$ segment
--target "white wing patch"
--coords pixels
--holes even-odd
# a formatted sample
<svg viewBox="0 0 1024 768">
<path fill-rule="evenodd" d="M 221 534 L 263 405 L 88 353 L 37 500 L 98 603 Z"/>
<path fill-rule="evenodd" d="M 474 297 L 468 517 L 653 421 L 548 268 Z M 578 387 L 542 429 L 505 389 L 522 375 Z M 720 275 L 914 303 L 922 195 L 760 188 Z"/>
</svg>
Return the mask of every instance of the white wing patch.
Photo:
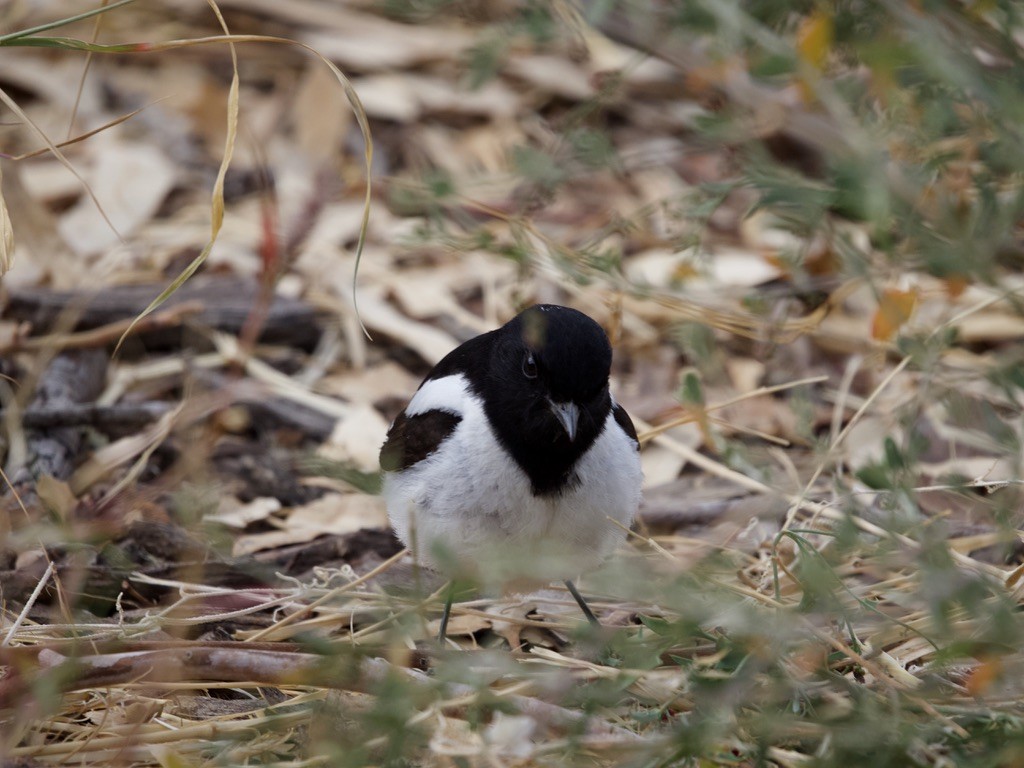
<svg viewBox="0 0 1024 768">
<path fill-rule="evenodd" d="M 458 374 L 427 381 L 420 387 L 411 400 L 405 410 L 406 416 L 413 416 L 425 413 L 432 410 L 438 410 L 462 416 L 464 412 L 465 399 L 469 393 L 469 386 L 466 377 L 462 374 Z"/>
</svg>

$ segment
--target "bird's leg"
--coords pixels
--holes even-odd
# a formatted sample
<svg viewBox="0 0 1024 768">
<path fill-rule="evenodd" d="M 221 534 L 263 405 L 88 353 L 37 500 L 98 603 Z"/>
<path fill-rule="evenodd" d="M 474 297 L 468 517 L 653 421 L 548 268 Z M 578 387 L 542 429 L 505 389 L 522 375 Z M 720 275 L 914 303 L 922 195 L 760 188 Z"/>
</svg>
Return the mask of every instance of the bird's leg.
<svg viewBox="0 0 1024 768">
<path fill-rule="evenodd" d="M 446 636 L 455 590 L 454 583 L 449 583 L 446 595 L 438 636 L 438 643 L 443 647 L 446 641 Z"/>
<path fill-rule="evenodd" d="M 581 609 L 584 615 L 593 626 L 600 627 L 600 623 L 581 594 L 571 580 L 565 580 L 566 587 Z"/>
</svg>

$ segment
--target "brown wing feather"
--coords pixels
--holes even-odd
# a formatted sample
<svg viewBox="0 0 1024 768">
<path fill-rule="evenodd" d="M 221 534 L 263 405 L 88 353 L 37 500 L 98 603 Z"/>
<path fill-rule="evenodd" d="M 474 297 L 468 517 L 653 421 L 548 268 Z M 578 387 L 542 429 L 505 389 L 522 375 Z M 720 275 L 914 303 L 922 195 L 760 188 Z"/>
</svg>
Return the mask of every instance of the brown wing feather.
<svg viewBox="0 0 1024 768">
<path fill-rule="evenodd" d="M 386 440 L 380 452 L 380 466 L 386 471 L 399 471 L 410 467 L 426 458 L 437 450 L 445 439 L 452 433 L 461 420 L 461 416 L 440 410 L 433 410 L 410 417 L 403 412 L 395 420 L 388 432 Z"/>
</svg>

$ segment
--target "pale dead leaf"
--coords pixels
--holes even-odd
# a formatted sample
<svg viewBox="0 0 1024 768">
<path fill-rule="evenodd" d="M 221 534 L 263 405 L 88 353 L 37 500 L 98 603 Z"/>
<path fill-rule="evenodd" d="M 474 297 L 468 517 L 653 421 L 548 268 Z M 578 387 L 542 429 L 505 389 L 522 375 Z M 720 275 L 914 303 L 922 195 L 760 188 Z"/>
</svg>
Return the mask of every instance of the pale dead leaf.
<svg viewBox="0 0 1024 768">
<path fill-rule="evenodd" d="M 81 184 L 71 171 L 55 160 L 40 158 L 30 163 L 24 163 L 19 169 L 22 182 L 27 193 L 40 202 L 49 203 L 77 196 L 81 190 Z"/>
<path fill-rule="evenodd" d="M 713 282 L 721 285 L 741 287 L 751 287 L 763 284 L 781 276 L 781 270 L 760 254 L 736 249 L 727 249 L 723 248 L 711 256 L 709 263 L 710 275 Z"/>
<path fill-rule="evenodd" d="M 683 253 L 666 249 L 652 249 L 632 255 L 625 265 L 626 274 L 630 281 L 642 285 L 667 288 L 696 277 L 697 272 L 690 259 Z"/>
<path fill-rule="evenodd" d="M 519 649 L 523 644 L 522 634 L 524 627 L 524 621 L 528 614 L 534 610 L 534 601 L 524 599 L 512 599 L 508 600 L 497 601 L 491 605 L 488 613 L 498 616 L 507 617 L 506 621 L 495 619 L 490 622 L 494 632 L 504 638 L 513 649 Z"/>
<path fill-rule="evenodd" d="M 554 94 L 573 101 L 583 101 L 594 96 L 594 87 L 587 72 L 579 66 L 563 57 L 540 54 L 513 58 L 507 64 L 507 71 L 547 93 Z"/>
<path fill-rule="evenodd" d="M 351 533 L 365 528 L 382 529 L 387 526 L 387 518 L 382 497 L 363 494 L 328 494 L 310 503 L 290 510 L 280 530 L 242 536 L 236 540 L 232 550 L 234 556 L 239 557 L 263 550 L 292 544 L 308 542 L 324 534 L 341 535 Z"/>
<path fill-rule="evenodd" d="M 460 323 L 480 333 L 492 330 L 487 322 L 467 310 L 456 300 L 455 295 L 478 289 L 489 272 L 488 266 L 471 259 L 466 259 L 456 263 L 424 269 L 409 269 L 382 275 L 382 281 L 394 295 L 404 311 L 415 319 L 426 320 L 444 315 L 451 317 Z"/>
<path fill-rule="evenodd" d="M 646 57 L 636 50 L 613 41 L 594 27 L 583 25 L 579 31 L 586 44 L 590 63 L 593 68 L 598 71 L 618 70 L 623 69 L 637 61 Z"/>
<path fill-rule="evenodd" d="M 421 106 L 405 74 L 391 73 L 384 73 L 353 79 L 353 86 L 359 94 L 364 108 L 369 116 L 376 119 L 390 120 L 399 123 L 411 123 L 421 115 Z"/>
<path fill-rule="evenodd" d="M 34 563 L 46 562 L 49 558 L 46 550 L 42 548 L 36 549 L 29 549 L 19 553 L 15 560 L 14 566 L 15 570 L 20 571 L 30 568 Z"/>
<path fill-rule="evenodd" d="M 35 488 L 37 494 L 47 509 L 61 520 L 66 520 L 78 502 L 68 483 L 59 480 L 49 475 L 43 475 L 38 480 Z"/>
<path fill-rule="evenodd" d="M 18 163 L 0 158 L 3 175 L 0 181 L 0 192 L 7 207 L 4 211 L 7 223 L 17 221 L 17 250 L 21 257 L 18 270 L 7 277 L 4 284 L 10 287 L 17 281 L 28 286 L 36 284 L 43 278 L 48 278 L 52 286 L 58 289 L 65 289 L 81 283 L 82 275 L 77 261 L 57 232 L 57 219 L 50 209 L 28 190 L 24 172 L 42 163 Z M 72 194 L 80 192 L 80 183 L 69 170 L 57 162 L 45 164 L 56 169 L 74 184 Z"/>
<path fill-rule="evenodd" d="M 791 408 L 785 401 L 777 400 L 769 395 L 765 395 L 738 401 L 712 414 L 717 419 L 721 420 L 718 427 L 726 435 L 737 433 L 751 433 L 784 438 L 794 434 L 796 426 L 796 419 Z"/>
<path fill-rule="evenodd" d="M 806 240 L 790 231 L 779 226 L 779 222 L 776 216 L 769 211 L 762 209 L 744 217 L 738 224 L 739 232 L 745 245 L 757 250 L 777 253 L 782 252 L 796 254 L 806 247 Z"/>
<path fill-rule="evenodd" d="M 360 295 L 360 309 L 363 321 L 370 330 L 387 335 L 416 352 L 430 365 L 436 364 L 449 352 L 457 346 L 457 341 L 451 336 L 429 325 L 411 320 L 400 313 L 380 298 L 376 291 L 366 290 Z"/>
<path fill-rule="evenodd" d="M 327 31 L 318 30 L 304 35 L 302 41 L 343 68 L 359 71 L 372 71 L 407 68 L 433 61 L 451 61 L 476 41 L 470 32 L 430 25 L 416 26 L 391 22 L 379 17 L 348 12 L 342 25 Z"/>
<path fill-rule="evenodd" d="M 516 760 L 525 760 L 531 756 L 535 749 L 532 739 L 537 729 L 537 721 L 532 717 L 525 715 L 509 715 L 497 710 L 483 732 L 483 738 L 492 752 Z"/>
<path fill-rule="evenodd" d="M 314 160 L 325 161 L 334 156 L 338 146 L 338 137 L 345 135 L 353 119 L 351 111 L 342 99 L 338 98 L 338 83 L 331 73 L 317 62 L 312 62 L 307 68 L 295 98 L 293 119 L 296 127 L 297 144 Z M 363 99 L 365 108 L 365 93 L 359 91 Z"/>
<path fill-rule="evenodd" d="M 150 219 L 175 183 L 177 170 L 159 149 L 151 145 L 131 142 L 112 142 L 99 149 L 96 163 L 85 176 L 113 226 L 125 237 L 131 234 Z M 119 243 L 117 235 L 97 212 L 92 200 L 82 199 L 62 217 L 58 226 L 65 241 L 78 255 L 94 255 Z"/>
<path fill-rule="evenodd" d="M 293 508 L 288 516 L 286 525 L 290 527 L 317 530 L 323 533 L 343 534 L 366 528 L 385 528 L 388 524 L 382 497 L 366 494 L 330 494 L 303 506 Z"/>
<path fill-rule="evenodd" d="M 471 725 L 468 721 L 460 718 L 452 718 L 439 715 L 434 718 L 434 729 L 427 746 L 432 754 L 449 758 L 461 758 L 482 757 L 486 748 L 479 730 Z"/>
<path fill-rule="evenodd" d="M 641 454 L 641 463 L 643 474 L 643 487 L 647 488 L 668 483 L 678 478 L 679 474 L 687 461 L 676 453 L 656 444 L 647 446 Z"/>
<path fill-rule="evenodd" d="M 423 115 L 443 113 L 485 117 L 495 121 L 507 119 L 515 115 L 520 105 L 520 96 L 500 81 L 492 81 L 472 91 L 442 78 L 408 73 L 383 73 L 363 77 L 353 81 L 353 85 L 359 93 L 365 109 L 370 116 L 402 123 L 411 123 Z"/>
<path fill-rule="evenodd" d="M 872 463 L 876 463 L 884 459 L 884 438 L 891 435 L 899 445 L 900 435 L 891 432 L 893 427 L 891 420 L 869 415 L 863 417 L 851 428 L 842 444 L 846 460 L 852 468 L 860 468 Z"/>
<path fill-rule="evenodd" d="M 361 202 L 341 202 L 326 205 L 322 210 L 313 228 L 308 235 L 302 252 L 296 265 L 316 278 L 318 269 L 335 269 L 340 271 L 351 270 L 351 261 L 339 264 L 337 255 L 338 243 L 353 242 L 358 235 L 363 215 L 363 206 Z M 387 233 L 396 223 L 386 210 L 375 209 L 372 221 L 371 231 L 374 235 Z M 368 258 L 364 268 L 372 271 L 378 260 Z M 315 251 L 321 258 L 307 255 L 307 251 Z M 366 256 L 377 256 L 373 251 L 367 249 Z M 365 275 L 371 276 L 369 271 Z"/>
<path fill-rule="evenodd" d="M 40 104 L 55 105 L 56 109 L 42 111 L 33 109 L 31 113 L 39 118 L 36 123 L 51 136 L 56 136 L 67 130 L 67 113 L 78 98 L 80 114 L 100 115 L 103 108 L 104 92 L 99 79 L 80 80 L 81 64 L 72 57 L 47 56 L 44 60 L 27 56 L 8 56 L 4 63 L 4 82 L 34 96 Z M 5 30 L 11 30 L 9 16 L 5 21 Z M 2 7 L 5 14 L 12 6 L 6 2 Z"/>
<path fill-rule="evenodd" d="M 378 458 L 380 447 L 384 442 L 388 427 L 387 423 L 377 410 L 367 403 L 353 404 L 349 412 L 345 417 L 338 420 L 330 437 L 318 450 L 318 454 L 333 461 L 351 465 L 364 472 L 374 472 L 379 470 Z"/>
<path fill-rule="evenodd" d="M 447 172 L 457 179 L 466 178 L 472 170 L 468 162 L 469 159 L 462 156 L 461 147 L 461 137 L 445 127 L 434 124 L 422 124 L 417 127 L 415 134 L 415 141 L 419 149 L 433 165 Z"/>
<path fill-rule="evenodd" d="M 155 422 L 139 432 L 108 444 L 95 451 L 88 460 L 76 469 L 69 481 L 69 485 L 74 493 L 79 495 L 117 468 L 131 461 L 136 460 L 131 470 L 106 492 L 108 497 L 112 496 L 131 481 L 144 467 L 146 457 L 167 438 L 180 411 L 180 407 L 166 413 Z"/>
<path fill-rule="evenodd" d="M 526 143 L 528 138 L 519 124 L 511 120 L 494 123 L 490 122 L 475 128 L 470 128 L 462 132 L 461 149 L 467 160 L 466 166 L 476 169 L 476 176 L 473 181 L 476 188 L 487 178 L 484 174 L 491 174 L 490 179 L 495 190 L 489 193 L 492 199 L 499 199 L 500 195 L 511 194 L 518 179 L 508 172 L 509 162 L 513 149 Z"/>
<path fill-rule="evenodd" d="M 323 393 L 341 398 L 351 403 L 371 404 L 389 398 L 408 399 L 419 384 L 419 379 L 411 374 L 407 369 L 393 361 L 389 361 L 360 371 L 347 370 L 323 377 L 317 384 L 318 390 Z"/>
<path fill-rule="evenodd" d="M 491 627 L 492 622 L 488 618 L 471 614 L 466 615 L 453 613 L 448 624 L 447 637 L 469 636 Z M 428 623 L 427 628 L 429 635 L 434 636 L 438 634 L 440 626 L 440 619 L 436 619 Z"/>
<path fill-rule="evenodd" d="M 486 117 L 494 121 L 510 118 L 516 114 L 520 105 L 520 97 L 510 88 L 500 81 L 492 80 L 478 88 L 470 90 L 455 83 L 440 78 L 413 75 L 407 77 L 415 92 L 415 96 L 426 112 L 433 113 L 441 112 Z"/>
<path fill-rule="evenodd" d="M 962 319 L 956 325 L 960 341 L 967 344 L 975 344 L 981 342 L 995 343 L 1013 341 L 1024 338 L 1024 317 L 998 312 L 978 312 Z"/>
<path fill-rule="evenodd" d="M 739 394 L 748 393 L 760 387 L 765 375 L 766 367 L 764 363 L 755 359 L 743 357 L 731 357 L 726 360 L 725 367 L 734 388 Z"/>
<path fill-rule="evenodd" d="M 252 523 L 264 520 L 282 508 L 280 501 L 272 497 L 258 497 L 247 503 L 242 503 L 236 498 L 232 496 L 225 496 L 220 499 L 217 512 L 206 516 L 205 520 L 211 520 L 236 529 L 243 529 Z"/>
</svg>

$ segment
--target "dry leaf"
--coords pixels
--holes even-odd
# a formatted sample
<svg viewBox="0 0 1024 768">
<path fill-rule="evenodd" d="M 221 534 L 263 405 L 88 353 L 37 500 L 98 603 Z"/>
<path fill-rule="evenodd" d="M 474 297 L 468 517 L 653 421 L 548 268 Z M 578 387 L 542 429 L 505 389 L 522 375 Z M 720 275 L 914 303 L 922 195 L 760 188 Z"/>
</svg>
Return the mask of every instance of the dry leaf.
<svg viewBox="0 0 1024 768">
<path fill-rule="evenodd" d="M 433 61 L 451 61 L 476 40 L 469 32 L 436 26 L 401 24 L 367 14 L 360 14 L 346 9 L 337 26 L 328 30 L 319 29 L 304 36 L 302 41 L 343 68 L 366 72 L 411 67 Z"/>
<path fill-rule="evenodd" d="M 328 441 L 318 450 L 318 454 L 335 461 L 351 465 L 364 472 L 374 472 L 379 470 L 378 456 L 380 447 L 385 440 L 388 424 L 376 409 L 365 403 L 352 405 L 349 413 L 338 421 Z"/>
<path fill-rule="evenodd" d="M 917 304 L 917 291 L 904 291 L 897 289 L 886 289 L 883 293 L 872 321 L 872 338 L 883 341 L 891 339 L 896 333 L 910 318 Z"/>
<path fill-rule="evenodd" d="M 434 720 L 434 729 L 428 745 L 431 753 L 449 758 L 462 758 L 464 762 L 468 762 L 465 758 L 480 757 L 484 754 L 486 749 L 478 729 L 474 727 L 466 720 L 459 718 L 450 718 L 439 714 Z"/>
<path fill-rule="evenodd" d="M 282 508 L 280 501 L 272 497 L 258 497 L 247 503 L 243 504 L 237 498 L 230 496 L 225 496 L 220 499 L 217 512 L 211 515 L 207 515 L 205 519 L 217 522 L 233 528 L 243 529 L 252 523 L 264 520 Z"/>
<path fill-rule="evenodd" d="M 751 287 L 764 284 L 781 276 L 780 269 L 759 253 L 723 247 L 710 258 L 709 266 L 712 280 L 721 285 L 741 287 Z"/>
<path fill-rule="evenodd" d="M 126 475 L 111 489 L 106 492 L 108 496 L 114 495 L 119 489 L 133 480 L 135 476 L 144 468 L 145 460 L 168 436 L 181 408 L 178 408 L 165 414 L 143 430 L 110 443 L 95 451 L 89 459 L 76 469 L 68 483 L 74 493 L 81 494 L 118 467 L 135 459 L 135 463 Z"/>
<path fill-rule="evenodd" d="M 426 111 L 434 113 L 442 112 L 484 117 L 497 121 L 513 117 L 519 109 L 520 97 L 510 88 L 500 81 L 491 81 L 478 88 L 470 90 L 441 78 L 406 75 L 405 77 L 413 88 L 417 99 Z"/>
<path fill-rule="evenodd" d="M 537 730 L 537 721 L 532 717 L 525 715 L 509 715 L 497 710 L 483 732 L 483 737 L 492 753 L 517 760 L 525 760 L 531 756 L 535 750 L 532 738 Z"/>
<path fill-rule="evenodd" d="M 234 556 L 241 557 L 257 551 L 310 541 L 321 535 L 328 534 L 341 535 L 367 528 L 383 529 L 388 525 L 383 499 L 365 494 L 327 494 L 311 503 L 291 509 L 280 530 L 242 536 L 235 540 L 232 552 Z"/>
<path fill-rule="evenodd" d="M 985 659 L 976 667 L 972 671 L 966 681 L 966 687 L 971 696 L 978 697 L 984 696 L 1001 678 L 1003 673 L 1003 663 L 999 657 L 990 657 Z"/>
<path fill-rule="evenodd" d="M 314 62 L 309 65 L 297 92 L 294 105 L 294 118 L 297 143 L 312 159 L 323 162 L 334 156 L 338 148 L 338 137 L 345 134 L 352 120 L 352 114 L 337 81 L 330 71 L 318 62 Z"/>
<path fill-rule="evenodd" d="M 93 255 L 104 251 L 118 243 L 118 232 L 125 238 L 151 218 L 175 183 L 177 171 L 161 151 L 152 145 L 123 141 L 115 144 L 111 142 L 100 150 L 95 164 L 86 177 L 117 233 L 105 222 L 90 199 L 83 198 L 59 221 L 59 231 L 70 247 L 79 255 Z"/>
<path fill-rule="evenodd" d="M 433 366 L 458 345 L 457 341 L 451 336 L 430 325 L 410 320 L 380 298 L 376 291 L 364 290 L 360 295 L 359 304 L 362 320 L 370 330 L 385 334 L 418 353 L 428 363 Z"/>
<path fill-rule="evenodd" d="M 375 119 L 390 120 L 399 123 L 411 123 L 420 116 L 421 106 L 408 82 L 406 75 L 388 72 L 364 77 L 353 80 L 353 86 L 358 93 L 367 115 Z"/>
<path fill-rule="evenodd" d="M 956 325 L 959 339 L 966 344 L 975 344 L 981 342 L 994 343 L 1013 341 L 1024 338 L 1024 318 L 1016 315 L 994 311 L 976 313 L 963 318 Z"/>
<path fill-rule="evenodd" d="M 59 480 L 49 475 L 44 475 L 37 481 L 35 490 L 41 500 L 48 510 L 56 515 L 60 520 L 66 520 L 78 502 L 68 483 Z"/>
<path fill-rule="evenodd" d="M 583 101 L 594 96 L 594 87 L 587 72 L 565 58 L 546 55 L 533 55 L 514 58 L 509 61 L 507 67 L 510 72 L 547 93 L 554 94 L 575 101 Z"/>
<path fill-rule="evenodd" d="M 833 17 L 824 10 L 818 10 L 807 17 L 801 22 L 797 35 L 797 51 L 801 59 L 816 69 L 821 70 L 831 49 L 834 31 Z"/>
<path fill-rule="evenodd" d="M 677 453 L 658 445 L 654 444 L 645 448 L 641 455 L 644 488 L 652 487 L 670 482 L 678 478 L 679 474 L 687 461 Z"/>
<path fill-rule="evenodd" d="M 408 399 L 418 386 L 420 380 L 403 367 L 392 361 L 387 361 L 371 368 L 360 370 L 348 370 L 322 378 L 318 383 L 318 390 L 325 394 L 339 397 L 351 403 L 359 403 L 372 404 L 389 398 Z"/>
<path fill-rule="evenodd" d="M 753 391 L 762 385 L 766 370 L 766 365 L 762 362 L 753 358 L 741 357 L 731 357 L 725 361 L 725 367 L 734 388 L 739 393 L 743 394 Z"/>
<path fill-rule="evenodd" d="M 960 297 L 970 284 L 970 279 L 965 275 L 960 275 L 954 274 L 942 279 L 946 292 L 950 299 L 956 299 Z"/>
</svg>

